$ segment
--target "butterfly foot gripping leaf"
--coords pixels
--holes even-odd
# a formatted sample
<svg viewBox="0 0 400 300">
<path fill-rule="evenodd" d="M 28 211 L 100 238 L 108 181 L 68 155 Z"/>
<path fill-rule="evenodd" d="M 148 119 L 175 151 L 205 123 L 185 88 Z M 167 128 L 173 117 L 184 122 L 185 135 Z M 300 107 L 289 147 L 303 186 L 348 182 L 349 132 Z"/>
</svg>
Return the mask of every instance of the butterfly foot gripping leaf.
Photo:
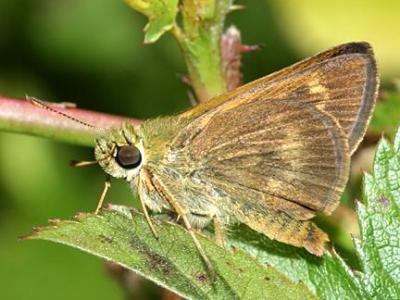
<svg viewBox="0 0 400 300">
<path fill-rule="evenodd" d="M 273 239 L 299 247 L 303 247 L 313 254 L 322 255 L 328 236 L 309 221 L 318 211 L 329 215 L 337 206 L 348 177 L 350 157 L 363 137 L 374 107 L 378 86 L 376 66 L 371 47 L 366 43 L 349 43 L 331 49 L 277 72 L 210 100 L 178 115 L 150 120 L 138 126 L 125 125 L 121 128 L 114 129 L 98 140 L 95 150 L 96 159 L 106 172 L 115 177 L 125 179 L 139 195 L 145 215 L 147 208 L 158 213 L 163 209 L 172 210 L 182 217 L 187 229 L 202 228 L 214 220 L 226 225 L 238 222 L 243 223 Z"/>
</svg>

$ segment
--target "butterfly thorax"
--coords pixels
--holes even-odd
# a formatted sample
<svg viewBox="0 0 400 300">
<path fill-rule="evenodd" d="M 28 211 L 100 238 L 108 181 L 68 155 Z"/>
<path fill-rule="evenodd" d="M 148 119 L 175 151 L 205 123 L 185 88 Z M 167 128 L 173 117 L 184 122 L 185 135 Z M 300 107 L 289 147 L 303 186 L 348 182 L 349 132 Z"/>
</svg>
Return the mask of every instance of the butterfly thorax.
<svg viewBox="0 0 400 300">
<path fill-rule="evenodd" d="M 140 172 L 131 185 L 137 192 L 140 198 L 145 202 L 146 206 L 154 211 L 159 212 L 163 209 L 172 210 L 167 198 L 172 197 L 178 201 L 188 215 L 193 226 L 202 228 L 208 224 L 215 215 L 223 215 L 223 212 L 219 209 L 222 199 L 226 199 L 223 191 L 219 191 L 202 180 L 199 175 L 203 168 L 202 163 L 192 159 L 186 148 L 181 143 L 177 142 L 179 135 L 188 124 L 190 120 L 186 118 L 164 118 L 158 119 L 154 122 L 145 122 L 141 128 L 141 133 L 146 137 L 143 141 L 145 156 L 147 156 Z M 168 191 L 161 190 L 168 187 Z"/>
</svg>

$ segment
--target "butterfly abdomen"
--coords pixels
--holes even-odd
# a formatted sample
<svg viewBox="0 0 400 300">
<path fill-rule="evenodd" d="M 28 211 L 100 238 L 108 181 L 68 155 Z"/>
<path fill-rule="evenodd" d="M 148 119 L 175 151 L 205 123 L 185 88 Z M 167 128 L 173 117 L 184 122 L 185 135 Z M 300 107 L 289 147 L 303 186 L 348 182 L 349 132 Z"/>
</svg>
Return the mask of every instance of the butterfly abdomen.
<svg viewBox="0 0 400 300">
<path fill-rule="evenodd" d="M 251 211 L 243 211 L 243 215 L 240 217 L 242 222 L 254 230 L 265 235 L 270 239 L 275 240 L 298 247 L 302 247 L 311 253 L 318 256 L 323 256 L 325 249 L 325 245 L 329 240 L 327 234 L 320 229 L 312 222 L 307 220 L 303 221 L 292 218 L 285 213 L 272 210 L 266 213 L 253 210 Z"/>
</svg>

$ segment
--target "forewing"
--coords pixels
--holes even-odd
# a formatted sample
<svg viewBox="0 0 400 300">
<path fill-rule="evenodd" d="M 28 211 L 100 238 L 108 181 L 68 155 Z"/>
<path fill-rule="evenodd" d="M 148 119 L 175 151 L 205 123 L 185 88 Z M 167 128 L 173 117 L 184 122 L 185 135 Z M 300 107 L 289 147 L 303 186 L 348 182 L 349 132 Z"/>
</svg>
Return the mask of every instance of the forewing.
<svg viewBox="0 0 400 300">
<path fill-rule="evenodd" d="M 297 99 L 289 100 L 265 100 L 261 97 L 250 102 L 226 103 L 213 112 L 198 118 L 180 132 L 173 142 L 175 150 L 190 154 L 188 160 L 194 168 L 191 175 L 197 178 L 206 186 L 214 186 L 238 201 L 248 201 L 249 204 L 261 206 L 265 205 L 276 210 L 283 211 L 299 219 L 307 219 L 312 217 L 317 210 L 329 214 L 337 207 L 347 179 L 349 163 L 349 154 L 347 138 L 335 119 L 312 104 L 298 102 Z"/>
<path fill-rule="evenodd" d="M 379 83 L 378 82 L 376 64 L 371 47 L 368 43 L 350 43 L 335 47 L 282 70 L 247 84 L 229 93 L 220 96 L 187 112 L 186 115 L 194 116 L 210 112 L 223 103 L 230 102 L 234 105 L 245 102 L 250 102 L 256 99 L 260 100 L 277 99 L 290 99 L 302 103 L 311 103 L 334 117 L 338 122 L 347 136 L 351 154 L 355 151 L 365 132 L 373 111 Z"/>
</svg>

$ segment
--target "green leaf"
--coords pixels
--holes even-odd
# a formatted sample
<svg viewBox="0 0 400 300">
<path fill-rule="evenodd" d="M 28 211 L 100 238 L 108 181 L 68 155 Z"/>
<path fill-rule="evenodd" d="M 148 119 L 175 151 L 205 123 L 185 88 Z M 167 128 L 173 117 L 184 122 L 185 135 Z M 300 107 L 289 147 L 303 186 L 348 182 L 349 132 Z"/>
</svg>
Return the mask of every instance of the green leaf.
<svg viewBox="0 0 400 300">
<path fill-rule="evenodd" d="M 230 241 L 234 246 L 242 249 L 249 253 L 261 263 L 274 266 L 277 270 L 283 273 L 294 282 L 302 282 L 317 296 L 321 299 L 363 299 L 364 292 L 359 283 L 358 279 L 355 275 L 338 255 L 334 252 L 325 254 L 322 258 L 310 254 L 304 250 L 275 242 L 270 240 L 262 235 L 248 229 L 241 225 L 234 233 L 234 235 Z"/>
<path fill-rule="evenodd" d="M 392 147 L 384 138 L 380 143 L 377 150 L 374 163 L 374 176 L 366 174 L 363 181 L 363 203 L 357 202 L 357 209 L 361 232 L 361 240 L 355 240 L 357 252 L 361 259 L 362 271 L 361 279 L 364 287 L 369 296 L 376 299 L 400 299 L 400 213 L 399 209 L 400 201 L 400 154 L 399 147 L 400 131 L 398 131 L 395 141 L 395 147 Z"/>
<path fill-rule="evenodd" d="M 178 0 L 125 0 L 127 4 L 137 11 L 147 16 L 149 21 L 144 30 L 145 32 L 145 36 L 144 43 L 153 43 L 157 41 L 165 32 L 173 28 L 178 10 Z"/>
<path fill-rule="evenodd" d="M 300 282 L 294 283 L 271 266 L 262 265 L 248 255 L 239 250 L 227 251 L 221 248 L 204 236 L 198 236 L 202 245 L 206 250 L 218 274 L 215 283 L 210 282 L 207 271 L 190 237 L 181 226 L 159 220 L 155 220 L 157 230 L 159 234 L 159 241 L 154 238 L 142 214 L 130 211 L 126 207 L 112 205 L 112 209 L 104 209 L 101 215 L 87 214 L 80 214 L 72 221 L 53 220 L 50 227 L 36 228 L 36 232 L 26 237 L 30 239 L 43 239 L 57 242 L 75 247 L 119 264 L 144 276 L 162 286 L 169 288 L 181 296 L 193 299 L 316 299 L 306 287 Z"/>
</svg>

